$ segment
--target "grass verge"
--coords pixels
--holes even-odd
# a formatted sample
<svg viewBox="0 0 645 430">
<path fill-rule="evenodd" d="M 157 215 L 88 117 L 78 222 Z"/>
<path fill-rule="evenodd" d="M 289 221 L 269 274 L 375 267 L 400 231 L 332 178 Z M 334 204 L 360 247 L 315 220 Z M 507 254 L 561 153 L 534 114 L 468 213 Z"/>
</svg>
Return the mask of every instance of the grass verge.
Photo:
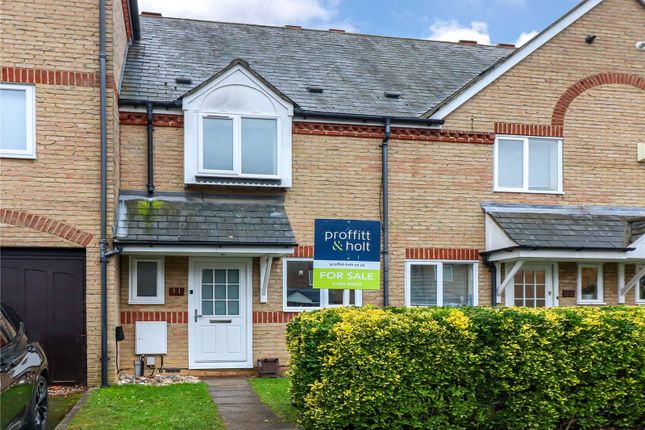
<svg viewBox="0 0 645 430">
<path fill-rule="evenodd" d="M 270 407 L 280 418 L 289 423 L 296 423 L 299 416 L 298 410 L 292 406 L 288 388 L 289 383 L 287 378 L 251 378 L 247 381 L 258 395 L 263 403 Z"/>
<path fill-rule="evenodd" d="M 176 384 L 163 386 L 127 385 L 105 388 L 94 391 L 88 401 L 73 419 L 68 429 L 72 430 L 87 429 L 169 429 L 202 430 L 225 430 L 224 425 L 204 383 Z"/>
<path fill-rule="evenodd" d="M 49 430 L 53 430 L 80 399 L 84 393 L 74 393 L 63 397 L 56 397 L 50 396 L 48 400 L 49 404 L 48 413 L 48 421 L 47 426 Z"/>
</svg>

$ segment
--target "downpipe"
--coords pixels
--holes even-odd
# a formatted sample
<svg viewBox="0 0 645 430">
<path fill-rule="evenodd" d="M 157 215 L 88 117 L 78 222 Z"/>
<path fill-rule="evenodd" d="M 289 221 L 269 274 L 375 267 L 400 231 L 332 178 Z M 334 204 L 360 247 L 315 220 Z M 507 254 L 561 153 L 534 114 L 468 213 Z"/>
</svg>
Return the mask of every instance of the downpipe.
<svg viewBox="0 0 645 430">
<path fill-rule="evenodd" d="M 382 194 L 383 192 L 382 203 L 383 217 L 382 221 L 383 251 L 383 297 L 384 307 L 389 306 L 389 245 L 388 236 L 389 230 L 388 226 L 389 222 L 388 169 L 388 156 L 389 142 L 391 135 L 391 119 L 387 117 L 384 121 L 384 135 L 382 143 Z"/>
</svg>

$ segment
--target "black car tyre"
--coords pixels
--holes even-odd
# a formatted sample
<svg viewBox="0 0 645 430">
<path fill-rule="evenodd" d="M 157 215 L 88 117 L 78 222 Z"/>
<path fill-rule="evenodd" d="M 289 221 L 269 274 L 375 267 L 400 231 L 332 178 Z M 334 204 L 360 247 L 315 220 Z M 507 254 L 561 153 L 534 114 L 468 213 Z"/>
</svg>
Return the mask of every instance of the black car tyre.
<svg viewBox="0 0 645 430">
<path fill-rule="evenodd" d="M 44 377 L 41 374 L 36 380 L 36 385 L 32 399 L 28 407 L 25 423 L 23 428 L 27 430 L 44 430 L 47 428 L 48 408 L 48 398 L 47 383 Z"/>
</svg>

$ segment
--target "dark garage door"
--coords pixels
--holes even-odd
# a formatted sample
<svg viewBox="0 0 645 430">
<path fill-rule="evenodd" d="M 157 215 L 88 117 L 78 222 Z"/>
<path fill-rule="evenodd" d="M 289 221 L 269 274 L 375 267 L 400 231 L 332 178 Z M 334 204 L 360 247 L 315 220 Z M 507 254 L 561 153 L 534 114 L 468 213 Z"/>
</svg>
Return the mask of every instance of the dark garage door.
<svg viewBox="0 0 645 430">
<path fill-rule="evenodd" d="M 4 302 L 12 306 L 23 319 L 30 339 L 40 342 L 48 358 L 50 370 L 50 382 L 54 384 L 86 384 L 86 354 L 84 288 L 85 290 L 85 249 L 26 249 L 2 248 L 0 252 L 0 296 Z"/>
</svg>

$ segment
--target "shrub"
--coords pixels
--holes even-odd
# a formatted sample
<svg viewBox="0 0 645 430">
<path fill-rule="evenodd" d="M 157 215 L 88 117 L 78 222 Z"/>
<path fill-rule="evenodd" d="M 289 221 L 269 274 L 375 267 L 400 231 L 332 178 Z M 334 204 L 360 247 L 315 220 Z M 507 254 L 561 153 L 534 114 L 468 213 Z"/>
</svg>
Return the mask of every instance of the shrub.
<svg viewBox="0 0 645 430">
<path fill-rule="evenodd" d="M 341 308 L 304 313 L 291 321 L 287 329 L 288 349 L 291 355 L 290 375 L 292 400 L 303 412 L 302 426 L 313 429 L 581 429 L 608 427 L 643 429 L 645 421 L 645 309 L 624 307 L 604 308 L 587 308 L 534 309 L 513 308 L 407 309 Z"/>
</svg>

